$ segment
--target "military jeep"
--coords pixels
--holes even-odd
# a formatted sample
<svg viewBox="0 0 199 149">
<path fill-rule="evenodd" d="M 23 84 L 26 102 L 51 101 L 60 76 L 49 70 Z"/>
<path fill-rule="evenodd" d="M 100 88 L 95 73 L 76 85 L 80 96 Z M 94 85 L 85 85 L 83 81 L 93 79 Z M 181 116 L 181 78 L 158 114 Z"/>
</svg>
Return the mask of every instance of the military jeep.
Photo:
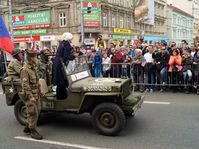
<svg viewBox="0 0 199 149">
<path fill-rule="evenodd" d="M 69 72 L 62 63 L 63 71 L 65 77 L 69 83 L 68 92 L 68 97 L 64 100 L 58 100 L 56 96 L 55 92 L 51 91 L 46 84 L 45 80 L 40 79 L 41 89 L 45 94 L 45 96 L 41 97 L 41 112 L 61 112 L 77 114 L 86 113 L 90 113 L 92 117 L 92 121 L 93 125 L 100 134 L 107 135 L 117 135 L 121 131 L 125 124 L 127 117 L 133 117 L 135 113 L 141 106 L 143 102 L 143 96 L 137 95 L 132 94 L 132 84 L 131 79 L 125 78 L 95 78 L 91 76 L 89 68 L 86 61 L 85 57 L 81 57 L 72 72 Z M 2 84 L 3 90 L 6 97 L 6 102 L 8 106 L 14 105 L 14 110 L 15 116 L 18 122 L 23 125 L 25 124 L 26 114 L 26 108 L 23 102 L 23 98 L 20 94 L 21 90 L 21 86 L 20 79 L 9 81 L 4 78 Z"/>
</svg>

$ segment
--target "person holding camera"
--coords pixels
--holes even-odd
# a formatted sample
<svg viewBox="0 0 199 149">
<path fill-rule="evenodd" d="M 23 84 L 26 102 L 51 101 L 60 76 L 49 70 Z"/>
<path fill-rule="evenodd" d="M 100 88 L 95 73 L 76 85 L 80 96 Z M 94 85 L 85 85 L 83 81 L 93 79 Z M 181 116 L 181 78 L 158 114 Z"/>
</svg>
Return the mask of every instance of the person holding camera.
<svg viewBox="0 0 199 149">
<path fill-rule="evenodd" d="M 177 92 L 178 89 L 177 86 L 174 85 L 181 83 L 178 81 L 181 80 L 182 72 L 182 57 L 180 55 L 179 49 L 175 48 L 174 48 L 171 56 L 170 57 L 169 61 L 168 65 L 169 63 L 169 68 L 168 70 L 172 86 L 173 86 L 172 89 L 173 87 L 173 92 Z"/>
<path fill-rule="evenodd" d="M 166 47 L 163 46 L 163 48 L 162 46 L 159 52 L 153 52 L 152 57 L 155 59 L 156 67 L 157 80 L 156 80 L 158 84 L 161 84 L 160 88 L 160 92 L 163 92 L 165 89 L 165 85 L 167 82 L 168 75 L 167 72 L 168 64 L 170 56 L 167 50 L 166 51 Z"/>
</svg>

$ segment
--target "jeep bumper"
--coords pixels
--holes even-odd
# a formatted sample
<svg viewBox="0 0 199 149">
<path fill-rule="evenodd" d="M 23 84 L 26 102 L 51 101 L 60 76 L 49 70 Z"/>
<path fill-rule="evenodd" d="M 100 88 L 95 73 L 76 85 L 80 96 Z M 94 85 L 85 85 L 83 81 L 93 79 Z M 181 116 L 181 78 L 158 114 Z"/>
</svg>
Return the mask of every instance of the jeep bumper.
<svg viewBox="0 0 199 149">
<path fill-rule="evenodd" d="M 122 107 L 123 110 L 126 115 L 133 115 L 131 116 L 135 115 L 136 111 L 140 108 L 141 108 L 142 102 L 143 104 L 144 96 L 136 95 L 130 94 L 132 95 L 127 96 L 124 100 Z"/>
</svg>

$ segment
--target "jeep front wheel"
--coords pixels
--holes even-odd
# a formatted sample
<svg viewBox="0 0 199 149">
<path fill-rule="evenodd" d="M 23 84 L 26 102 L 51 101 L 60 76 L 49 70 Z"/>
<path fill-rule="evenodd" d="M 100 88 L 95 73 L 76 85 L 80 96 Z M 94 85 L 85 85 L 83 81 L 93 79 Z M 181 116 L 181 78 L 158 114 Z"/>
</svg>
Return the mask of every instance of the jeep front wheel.
<svg viewBox="0 0 199 149">
<path fill-rule="evenodd" d="M 125 115 L 121 108 L 117 105 L 112 103 L 102 103 L 98 105 L 97 105 L 93 111 L 92 115 L 92 119 L 93 125 L 101 134 L 113 136 L 114 135 L 116 135 L 121 131 L 125 124 L 126 120 Z"/>
<path fill-rule="evenodd" d="M 22 100 L 18 100 L 15 104 L 14 109 L 14 113 L 17 120 L 20 124 L 25 125 L 26 124 L 26 120 L 27 114 L 26 107 L 23 101 Z"/>
</svg>

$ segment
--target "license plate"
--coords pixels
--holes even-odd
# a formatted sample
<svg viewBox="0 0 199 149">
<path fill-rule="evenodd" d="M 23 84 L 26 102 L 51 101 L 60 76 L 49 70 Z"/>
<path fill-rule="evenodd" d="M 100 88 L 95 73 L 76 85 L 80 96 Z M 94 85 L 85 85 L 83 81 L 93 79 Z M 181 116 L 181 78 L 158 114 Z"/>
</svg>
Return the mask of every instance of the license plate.
<svg viewBox="0 0 199 149">
<path fill-rule="evenodd" d="M 54 102 L 49 102 L 43 101 L 42 103 L 42 107 L 46 109 L 54 109 Z"/>
</svg>

